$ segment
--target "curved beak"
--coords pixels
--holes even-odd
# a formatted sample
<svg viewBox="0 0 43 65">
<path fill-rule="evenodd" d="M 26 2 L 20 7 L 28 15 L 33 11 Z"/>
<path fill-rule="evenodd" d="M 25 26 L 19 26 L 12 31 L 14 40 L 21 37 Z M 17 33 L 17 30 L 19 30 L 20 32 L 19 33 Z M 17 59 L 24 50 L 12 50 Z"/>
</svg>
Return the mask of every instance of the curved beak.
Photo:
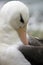
<svg viewBox="0 0 43 65">
<path fill-rule="evenodd" d="M 20 38 L 22 42 L 26 45 L 28 45 L 28 40 L 26 36 L 26 28 L 20 28 L 17 30 Z"/>
</svg>

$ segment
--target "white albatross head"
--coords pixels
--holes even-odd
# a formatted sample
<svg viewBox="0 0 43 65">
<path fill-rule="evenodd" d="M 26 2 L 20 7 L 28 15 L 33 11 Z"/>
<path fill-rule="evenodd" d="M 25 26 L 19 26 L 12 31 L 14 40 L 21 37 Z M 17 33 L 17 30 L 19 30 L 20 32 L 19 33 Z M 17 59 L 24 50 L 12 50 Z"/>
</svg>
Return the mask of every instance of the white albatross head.
<svg viewBox="0 0 43 65">
<path fill-rule="evenodd" d="M 1 8 L 2 19 L 3 18 L 5 25 L 6 27 L 6 25 L 10 25 L 11 27 L 17 31 L 20 38 L 24 44 L 28 44 L 28 41 L 26 35 L 26 26 L 28 21 L 29 15 L 28 7 L 23 3 L 19 1 L 11 1 L 7 3 Z"/>
</svg>

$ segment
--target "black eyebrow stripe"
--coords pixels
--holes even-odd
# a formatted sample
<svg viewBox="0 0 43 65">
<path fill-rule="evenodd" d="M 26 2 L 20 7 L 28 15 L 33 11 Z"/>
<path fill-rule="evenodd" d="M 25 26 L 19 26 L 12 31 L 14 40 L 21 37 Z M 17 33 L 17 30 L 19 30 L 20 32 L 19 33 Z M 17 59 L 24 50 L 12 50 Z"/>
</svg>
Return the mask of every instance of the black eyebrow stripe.
<svg viewBox="0 0 43 65">
<path fill-rule="evenodd" d="M 23 23 L 24 23 L 24 21 L 21 14 L 20 15 L 20 22 Z"/>
</svg>

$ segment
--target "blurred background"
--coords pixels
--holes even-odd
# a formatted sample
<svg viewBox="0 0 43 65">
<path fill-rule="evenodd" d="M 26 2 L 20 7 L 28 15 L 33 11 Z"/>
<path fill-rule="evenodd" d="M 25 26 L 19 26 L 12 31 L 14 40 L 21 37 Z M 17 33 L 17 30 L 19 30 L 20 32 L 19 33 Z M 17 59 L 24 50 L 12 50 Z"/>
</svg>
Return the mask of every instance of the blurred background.
<svg viewBox="0 0 43 65">
<path fill-rule="evenodd" d="M 43 38 L 43 0 L 18 0 L 24 3 L 28 6 L 29 10 L 29 20 L 27 28 L 28 31 L 27 31 L 29 35 L 33 35 L 31 36 L 36 37 Z M 12 1 L 10 0 L 0 0 L 0 9 L 3 5 L 4 4 L 9 1 Z"/>
</svg>

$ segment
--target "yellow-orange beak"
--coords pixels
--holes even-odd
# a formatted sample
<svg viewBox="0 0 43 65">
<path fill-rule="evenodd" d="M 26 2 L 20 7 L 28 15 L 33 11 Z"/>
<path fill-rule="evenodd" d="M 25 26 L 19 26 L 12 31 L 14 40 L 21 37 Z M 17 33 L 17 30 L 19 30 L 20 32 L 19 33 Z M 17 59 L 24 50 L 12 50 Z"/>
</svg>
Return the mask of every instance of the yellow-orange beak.
<svg viewBox="0 0 43 65">
<path fill-rule="evenodd" d="M 20 38 L 22 42 L 26 45 L 28 44 L 28 40 L 26 36 L 26 29 L 22 28 L 20 28 L 17 30 Z"/>
</svg>

